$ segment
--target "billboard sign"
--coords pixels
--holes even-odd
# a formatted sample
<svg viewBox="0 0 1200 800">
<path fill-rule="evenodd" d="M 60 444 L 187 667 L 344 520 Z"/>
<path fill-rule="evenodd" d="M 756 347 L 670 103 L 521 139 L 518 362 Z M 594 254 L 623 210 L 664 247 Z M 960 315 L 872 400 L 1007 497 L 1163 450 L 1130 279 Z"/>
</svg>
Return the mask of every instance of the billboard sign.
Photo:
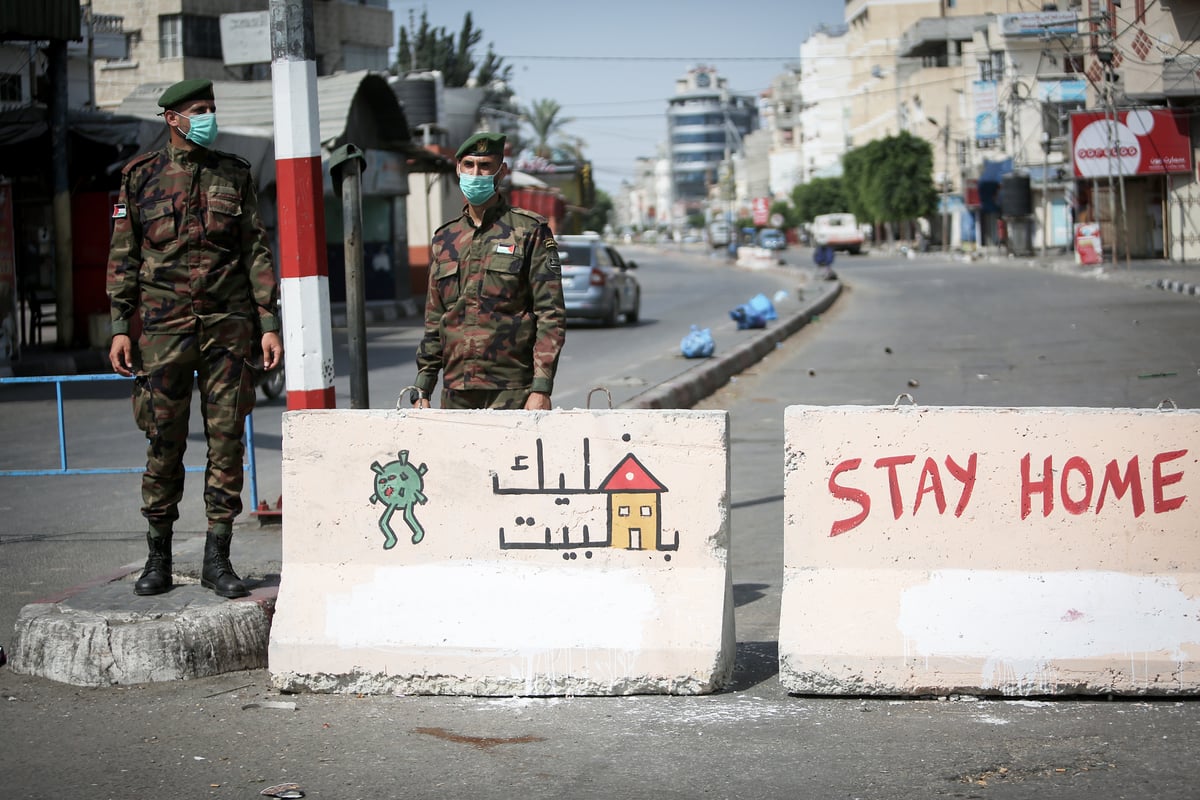
<svg viewBox="0 0 1200 800">
<path fill-rule="evenodd" d="M 219 27 L 225 66 L 267 63 L 272 63 L 270 24 L 269 11 L 255 11 L 253 12 L 222 14 L 219 19 Z"/>
<path fill-rule="evenodd" d="M 1101 112 L 1079 112 L 1071 115 L 1072 157 L 1075 177 L 1089 178 L 1115 176 L 1157 175 L 1173 173 L 1189 173 L 1192 168 L 1192 151 L 1187 117 L 1165 109 L 1139 109 L 1117 112 L 1114 119 Z"/>
<path fill-rule="evenodd" d="M 1003 14 L 999 15 L 999 24 L 1002 35 L 1009 37 L 1057 37 L 1077 35 L 1077 14 L 1072 11 L 1046 11 L 1042 12 Z"/>
</svg>

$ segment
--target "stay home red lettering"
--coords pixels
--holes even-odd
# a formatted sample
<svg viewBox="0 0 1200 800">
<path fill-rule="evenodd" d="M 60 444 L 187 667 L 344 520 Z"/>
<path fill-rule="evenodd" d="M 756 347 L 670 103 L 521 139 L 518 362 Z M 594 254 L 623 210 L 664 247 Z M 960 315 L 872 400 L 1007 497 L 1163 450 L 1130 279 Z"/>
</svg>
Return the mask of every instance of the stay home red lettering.
<svg viewBox="0 0 1200 800">
<path fill-rule="evenodd" d="M 828 488 L 833 497 L 858 505 L 857 514 L 833 522 L 829 536 L 834 537 L 858 527 L 870 516 L 872 506 L 871 497 L 868 491 L 849 484 L 850 474 L 858 470 L 863 460 L 855 458 L 843 461 L 834 468 L 829 477 Z M 944 476 L 941 468 L 933 458 L 926 457 L 917 476 L 912 501 L 911 515 L 915 516 L 927 498 L 935 504 L 939 515 L 944 514 L 948 508 Z M 896 455 L 877 459 L 873 465 L 876 470 L 886 470 L 887 475 L 891 510 L 894 519 L 900 519 L 905 510 L 901 471 L 909 481 L 912 469 L 900 470 L 916 462 L 916 455 Z M 977 463 L 977 453 L 971 453 L 964 468 L 949 455 L 943 460 L 948 477 L 958 483 L 958 497 L 954 512 L 955 517 L 961 516 L 968 504 L 975 484 Z"/>
<path fill-rule="evenodd" d="M 1102 477 L 1097 478 L 1089 462 L 1080 456 L 1070 456 L 1059 470 L 1056 481 L 1052 455 L 1043 459 L 1040 476 L 1032 474 L 1032 456 L 1028 453 L 1021 458 L 1021 520 L 1033 513 L 1034 496 L 1040 494 L 1042 518 L 1048 517 L 1054 510 L 1056 493 L 1066 513 L 1080 515 L 1093 508 L 1096 514 L 1100 514 L 1111 492 L 1114 503 L 1127 497 L 1135 519 L 1145 513 L 1146 507 L 1143 486 L 1143 478 L 1138 456 L 1130 457 L 1123 471 L 1115 458 L 1104 466 Z M 1165 466 L 1187 454 L 1187 449 L 1159 453 L 1153 457 L 1149 478 L 1153 513 L 1166 513 L 1180 508 L 1187 496 L 1166 497 L 1166 489 L 1182 480 L 1183 472 L 1165 472 Z"/>
</svg>

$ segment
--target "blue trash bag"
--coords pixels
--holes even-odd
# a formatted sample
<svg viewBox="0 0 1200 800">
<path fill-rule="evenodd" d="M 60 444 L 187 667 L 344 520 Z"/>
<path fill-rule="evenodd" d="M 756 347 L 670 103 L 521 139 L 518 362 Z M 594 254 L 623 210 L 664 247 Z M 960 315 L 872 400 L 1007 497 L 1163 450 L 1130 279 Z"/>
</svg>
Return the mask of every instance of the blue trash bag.
<svg viewBox="0 0 1200 800">
<path fill-rule="evenodd" d="M 682 338 L 681 345 L 681 353 L 688 358 L 706 358 L 712 356 L 715 348 L 715 343 L 711 334 L 711 330 L 707 328 L 701 330 L 697 325 L 692 325 L 689 333 Z"/>
<path fill-rule="evenodd" d="M 771 300 L 761 293 L 751 299 L 747 304 L 756 311 L 767 321 L 772 321 L 777 320 L 778 316 Z"/>
<path fill-rule="evenodd" d="M 730 316 L 737 324 L 737 330 L 757 328 L 765 328 L 767 324 L 765 317 L 757 310 L 747 303 L 739 306 L 730 311 Z"/>
</svg>

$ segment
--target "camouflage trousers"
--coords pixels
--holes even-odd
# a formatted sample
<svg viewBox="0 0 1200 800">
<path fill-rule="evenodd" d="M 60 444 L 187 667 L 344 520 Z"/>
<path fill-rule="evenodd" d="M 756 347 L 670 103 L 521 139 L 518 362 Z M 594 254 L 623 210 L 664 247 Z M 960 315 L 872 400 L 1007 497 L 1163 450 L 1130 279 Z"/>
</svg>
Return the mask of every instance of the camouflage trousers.
<svg viewBox="0 0 1200 800">
<path fill-rule="evenodd" d="M 204 499 L 208 523 L 231 523 L 242 510 L 244 423 L 254 406 L 255 386 L 253 370 L 248 363 L 257 329 L 251 320 L 234 318 L 207 325 L 197 323 L 196 330 L 183 334 L 143 333 L 139 339 L 133 395 L 134 419 L 148 439 L 146 468 L 142 480 L 143 516 L 155 527 L 168 527 L 179 517 L 178 506 L 183 494 L 185 473 L 183 458 L 187 444 L 192 395 L 196 385 L 207 447 Z"/>
<path fill-rule="evenodd" d="M 530 388 L 526 388 L 498 390 L 456 390 L 443 388 L 440 403 L 441 409 L 487 409 L 522 410 L 530 393 Z"/>
</svg>

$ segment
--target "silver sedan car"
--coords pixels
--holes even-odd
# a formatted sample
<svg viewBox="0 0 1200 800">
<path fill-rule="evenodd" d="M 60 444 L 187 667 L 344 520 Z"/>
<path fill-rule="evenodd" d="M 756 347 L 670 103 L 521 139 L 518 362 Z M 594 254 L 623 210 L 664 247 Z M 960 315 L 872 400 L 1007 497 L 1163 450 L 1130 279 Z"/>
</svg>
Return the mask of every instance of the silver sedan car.
<svg viewBox="0 0 1200 800">
<path fill-rule="evenodd" d="M 627 324 L 636 324 L 640 315 L 640 286 L 630 271 L 636 269 L 636 262 L 624 260 L 617 250 L 596 236 L 584 234 L 556 236 L 562 264 L 563 290 L 567 317 L 598 320 L 607 326 L 614 326 L 622 316 Z"/>
</svg>

